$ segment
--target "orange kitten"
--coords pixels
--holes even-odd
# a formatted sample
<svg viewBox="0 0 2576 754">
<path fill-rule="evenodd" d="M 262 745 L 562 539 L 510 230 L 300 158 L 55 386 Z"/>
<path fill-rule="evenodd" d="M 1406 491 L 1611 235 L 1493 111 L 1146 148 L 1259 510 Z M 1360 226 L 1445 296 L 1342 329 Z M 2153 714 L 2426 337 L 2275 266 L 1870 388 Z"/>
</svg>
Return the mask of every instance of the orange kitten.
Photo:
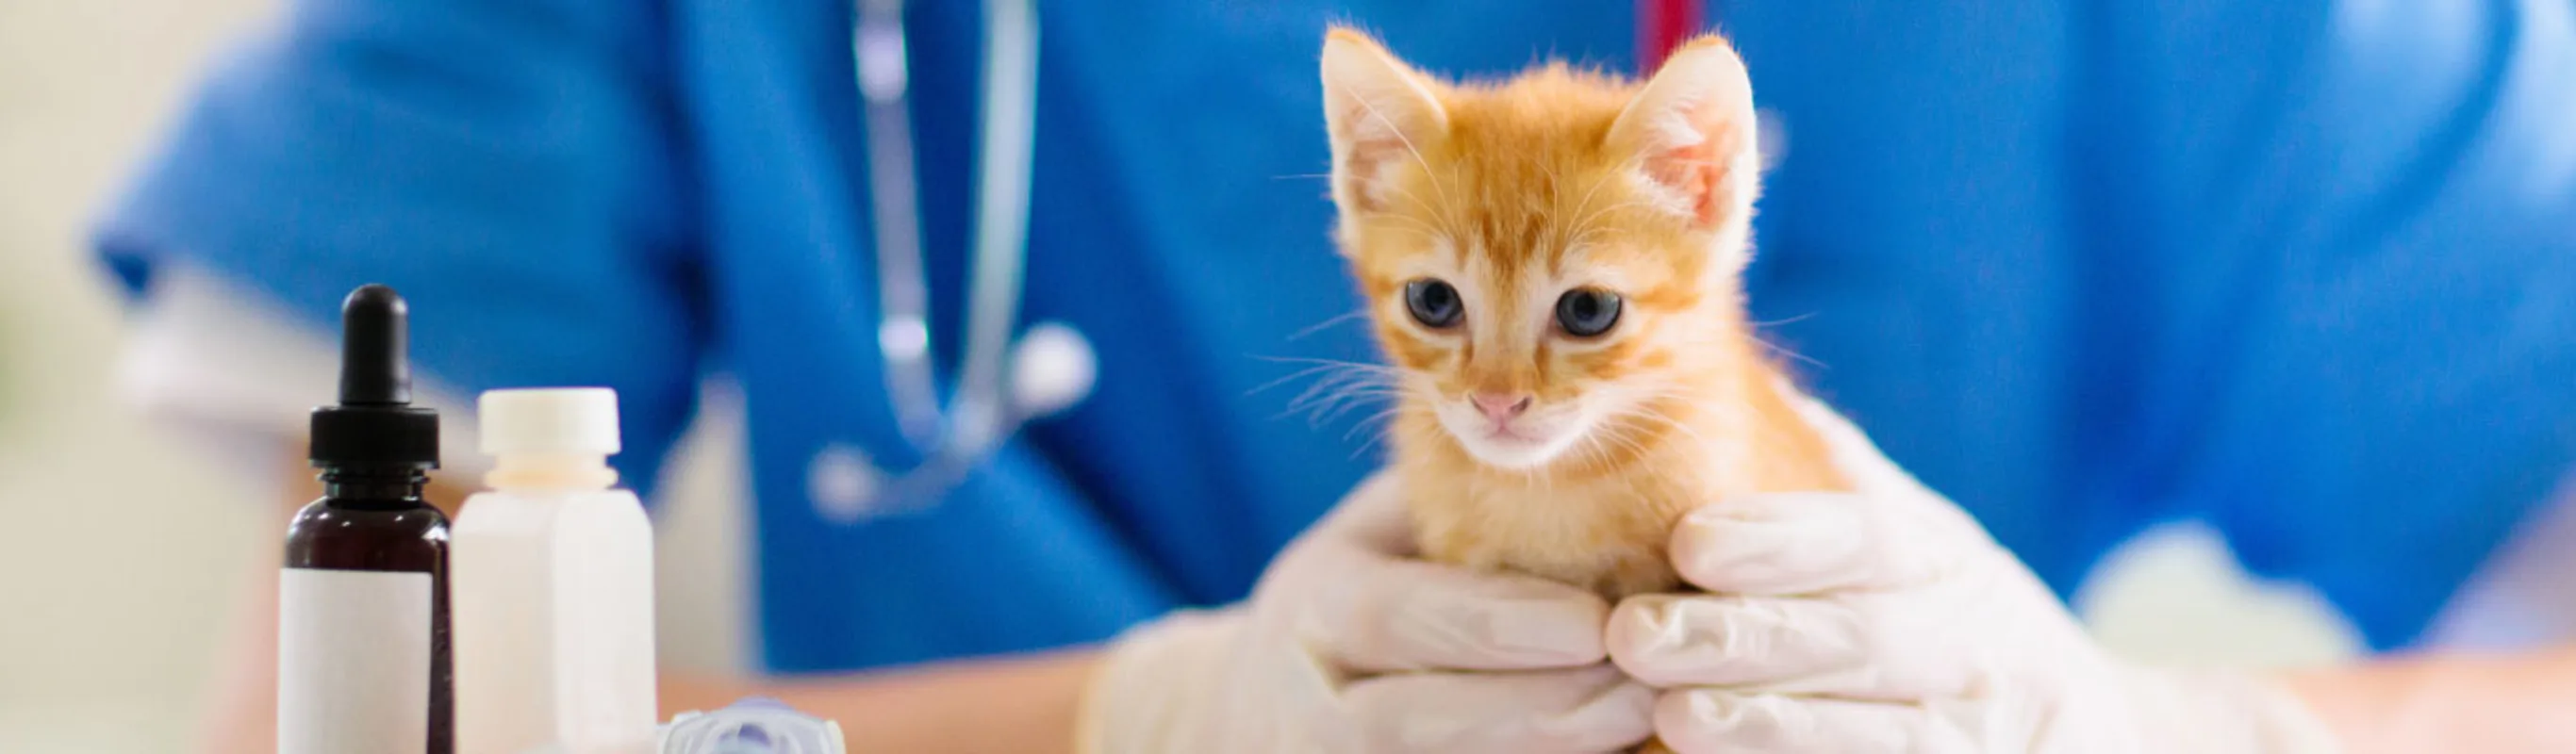
<svg viewBox="0 0 2576 754">
<path fill-rule="evenodd" d="M 1337 28 L 1326 39 L 1322 62 L 1340 246 L 1369 302 L 1377 338 L 1396 370 L 1398 409 L 1390 427 L 1394 469 L 1408 493 L 1425 558 L 1482 569 L 1526 573 L 1583 586 L 1611 598 L 1679 586 L 1665 553 L 1669 533 L 1687 510 L 1743 492 L 1841 488 L 1817 437 L 1792 411 L 1793 389 L 1752 338 L 1739 290 L 1758 169 L 1749 83 L 1737 54 L 1715 36 L 1689 42 L 1644 84 L 1552 64 L 1499 83 L 1450 84 L 1416 72 L 1362 33 Z"/>
</svg>

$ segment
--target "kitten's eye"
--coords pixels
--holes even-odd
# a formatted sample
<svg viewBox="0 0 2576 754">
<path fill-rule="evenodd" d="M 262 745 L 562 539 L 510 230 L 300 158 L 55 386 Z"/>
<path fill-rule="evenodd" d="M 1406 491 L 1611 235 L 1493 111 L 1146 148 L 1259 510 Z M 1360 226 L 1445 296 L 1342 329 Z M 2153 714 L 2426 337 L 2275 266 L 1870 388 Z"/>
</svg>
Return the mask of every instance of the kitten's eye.
<svg viewBox="0 0 2576 754">
<path fill-rule="evenodd" d="M 1435 329 L 1443 329 L 1456 325 L 1463 316 L 1463 307 L 1457 292 L 1450 284 L 1437 280 L 1426 279 L 1409 282 L 1405 288 L 1405 299 L 1410 315 L 1423 325 Z"/>
<path fill-rule="evenodd" d="M 1561 296 L 1556 306 L 1556 317 L 1559 327 L 1570 335 L 1585 338 L 1599 336 L 1613 327 L 1620 317 L 1622 301 L 1618 294 L 1594 289 L 1574 289 Z"/>
</svg>

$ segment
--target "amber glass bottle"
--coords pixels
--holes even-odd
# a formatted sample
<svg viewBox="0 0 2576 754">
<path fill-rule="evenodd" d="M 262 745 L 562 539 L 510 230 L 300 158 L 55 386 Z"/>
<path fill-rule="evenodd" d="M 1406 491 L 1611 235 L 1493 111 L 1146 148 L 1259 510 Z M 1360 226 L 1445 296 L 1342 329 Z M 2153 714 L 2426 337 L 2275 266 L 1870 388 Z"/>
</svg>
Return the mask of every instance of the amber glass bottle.
<svg viewBox="0 0 2576 754">
<path fill-rule="evenodd" d="M 340 403 L 316 409 L 311 418 L 311 459 L 325 485 L 325 496 L 300 510 L 288 527 L 280 596 L 279 744 L 281 754 L 413 751 L 444 754 L 452 752 L 452 680 L 448 635 L 448 520 L 422 497 L 428 470 L 437 467 L 438 423 L 435 412 L 410 405 L 405 303 L 389 287 L 370 285 L 357 290 L 345 301 Z"/>
</svg>

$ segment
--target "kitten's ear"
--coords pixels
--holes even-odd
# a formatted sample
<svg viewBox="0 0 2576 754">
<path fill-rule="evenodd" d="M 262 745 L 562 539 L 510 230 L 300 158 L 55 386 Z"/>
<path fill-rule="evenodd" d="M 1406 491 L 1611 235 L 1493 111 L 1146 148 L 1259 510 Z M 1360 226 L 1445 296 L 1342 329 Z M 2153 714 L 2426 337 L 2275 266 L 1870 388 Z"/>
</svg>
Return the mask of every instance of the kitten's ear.
<svg viewBox="0 0 2576 754">
<path fill-rule="evenodd" d="M 1388 168 L 1416 158 L 1415 149 L 1447 131 L 1447 116 L 1432 89 L 1433 81 L 1398 60 L 1379 43 L 1352 29 L 1336 27 L 1326 37 L 1321 62 L 1325 115 L 1331 142 L 1333 196 L 1346 211 L 1378 211 L 1389 203 Z"/>
<path fill-rule="evenodd" d="M 1695 229 L 1714 232 L 1745 221 L 1758 189 L 1756 126 L 1749 81 L 1741 59 L 1722 39 L 1710 34 L 1678 47 L 1617 118 L 1605 139 L 1612 154 L 1635 155 L 1643 178 L 1671 210 L 1688 220 Z"/>
</svg>

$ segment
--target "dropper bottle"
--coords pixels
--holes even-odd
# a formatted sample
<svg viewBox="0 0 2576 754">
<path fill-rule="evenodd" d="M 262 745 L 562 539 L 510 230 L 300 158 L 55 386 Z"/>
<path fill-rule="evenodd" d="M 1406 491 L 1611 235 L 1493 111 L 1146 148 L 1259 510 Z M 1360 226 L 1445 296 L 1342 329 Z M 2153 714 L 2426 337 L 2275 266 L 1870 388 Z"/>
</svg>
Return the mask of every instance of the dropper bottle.
<svg viewBox="0 0 2576 754">
<path fill-rule="evenodd" d="M 310 458 L 325 486 L 324 496 L 300 510 L 288 527 L 280 595 L 278 744 L 281 754 L 419 753 L 451 754 L 452 738 L 447 569 L 449 521 L 422 497 L 428 470 L 438 466 L 438 418 L 433 410 L 412 406 L 405 303 L 392 289 L 372 284 L 357 289 L 344 302 L 339 404 L 315 409 L 310 418 Z"/>
</svg>

